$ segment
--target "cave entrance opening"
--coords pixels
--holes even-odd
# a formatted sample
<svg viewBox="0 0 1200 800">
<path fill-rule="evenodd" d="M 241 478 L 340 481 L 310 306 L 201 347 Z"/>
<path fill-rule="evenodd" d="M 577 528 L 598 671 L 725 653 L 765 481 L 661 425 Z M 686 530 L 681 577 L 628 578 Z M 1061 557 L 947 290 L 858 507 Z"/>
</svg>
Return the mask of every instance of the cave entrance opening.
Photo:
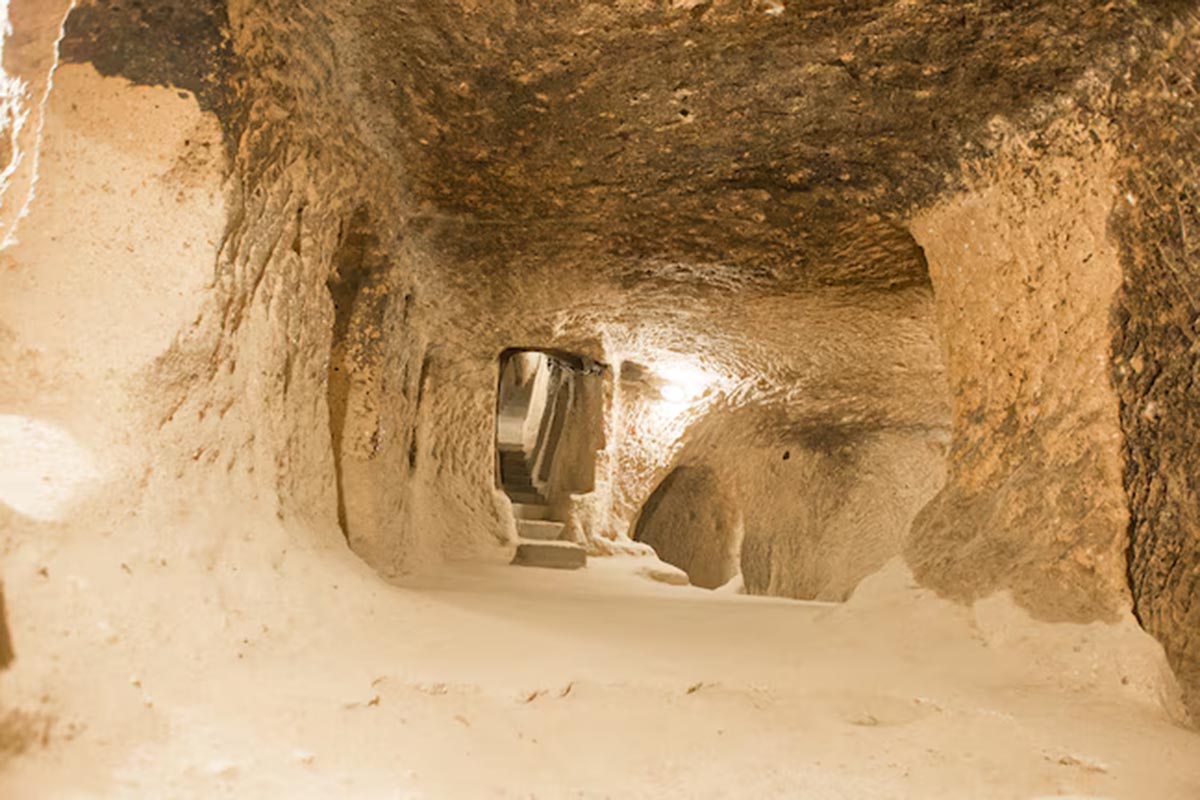
<svg viewBox="0 0 1200 800">
<path fill-rule="evenodd" d="M 592 492 L 595 486 L 596 453 L 603 448 L 603 366 L 587 357 L 556 350 L 532 348 L 510 348 L 500 354 L 496 425 L 496 482 L 512 502 L 520 539 L 556 540 L 563 537 L 572 496 Z"/>
</svg>

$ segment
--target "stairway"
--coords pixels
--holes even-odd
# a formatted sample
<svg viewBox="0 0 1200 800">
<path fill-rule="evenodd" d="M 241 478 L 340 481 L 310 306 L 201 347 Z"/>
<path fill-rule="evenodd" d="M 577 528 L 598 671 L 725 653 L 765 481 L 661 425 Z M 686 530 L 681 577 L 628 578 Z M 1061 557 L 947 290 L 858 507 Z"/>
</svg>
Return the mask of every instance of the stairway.
<svg viewBox="0 0 1200 800">
<path fill-rule="evenodd" d="M 514 503 L 537 506 L 547 506 L 547 501 L 534 484 L 531 471 L 524 451 L 520 449 L 500 448 L 500 471 L 504 489 Z"/>
<path fill-rule="evenodd" d="M 513 565 L 563 569 L 577 569 L 586 565 L 586 550 L 578 544 L 568 541 L 534 541 L 518 540 L 518 546 L 512 562 Z"/>
<path fill-rule="evenodd" d="M 512 563 L 516 565 L 566 569 L 575 569 L 586 564 L 586 550 L 574 542 L 560 540 L 566 525 L 562 521 L 551 520 L 551 511 L 548 501 L 534 484 L 525 451 L 518 449 L 500 448 L 500 469 L 503 487 L 512 501 L 518 529 L 518 547 Z"/>
</svg>

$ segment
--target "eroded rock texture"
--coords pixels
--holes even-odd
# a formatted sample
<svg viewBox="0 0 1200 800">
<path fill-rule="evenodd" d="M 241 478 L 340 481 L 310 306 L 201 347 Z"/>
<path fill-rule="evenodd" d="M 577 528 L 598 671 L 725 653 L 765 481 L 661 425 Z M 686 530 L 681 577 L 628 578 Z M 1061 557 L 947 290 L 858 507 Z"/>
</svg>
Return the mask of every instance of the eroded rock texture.
<svg viewBox="0 0 1200 800">
<path fill-rule="evenodd" d="M 1195 77 L 1200 61 L 1195 15 L 1189 15 L 1144 35 L 1142 56 L 1131 66 L 1129 83 L 1113 93 L 1112 104 L 1121 121 L 1121 149 L 1125 157 L 1112 221 L 1125 278 L 1115 311 L 1113 378 L 1121 403 L 1120 417 L 1124 440 L 1124 482 L 1131 517 L 1128 573 L 1138 619 L 1163 643 L 1184 688 L 1195 719 L 1200 719 L 1200 523 L 1197 478 L 1200 473 L 1200 451 L 1195 434 L 1200 397 L 1196 340 L 1200 330 L 1200 246 L 1195 231 L 1200 229 L 1200 167 L 1195 159 L 1200 130 Z"/>
<path fill-rule="evenodd" d="M 3 588 L 0 585 L 0 670 L 7 668 L 14 658 L 13 648 L 8 629 L 7 615 L 4 608 Z"/>
<path fill-rule="evenodd" d="M 954 399 L 953 440 L 948 486 L 919 515 L 907 555 L 920 578 L 964 600 L 983 597 L 1001 587 L 1011 588 L 1024 605 L 1049 618 L 1083 620 L 1100 613 L 1111 617 L 1125 601 L 1124 551 L 1128 518 L 1121 489 L 1120 438 L 1116 397 L 1108 377 L 1110 312 L 1121 277 L 1115 249 L 1107 239 L 1106 227 L 1114 197 L 1108 155 L 1082 130 L 1064 143 L 1047 146 L 1034 166 L 1023 152 L 998 156 L 955 198 L 916 217 L 913 228 L 928 257 Z"/>
<path fill-rule="evenodd" d="M 945 432 L 941 429 L 830 432 L 824 439 L 810 443 L 798 442 L 781 451 L 780 447 L 747 449 L 742 455 L 739 485 L 745 511 L 745 532 L 740 561 L 746 589 L 751 593 L 834 601 L 846 600 L 860 582 L 903 551 L 915 513 L 933 496 L 944 480 Z"/>
<path fill-rule="evenodd" d="M 137 517 L 148 529 L 134 566 L 177 555 L 216 569 L 238 547 L 278 561 L 293 547 L 351 548 L 387 575 L 511 546 L 512 507 L 495 485 L 495 398 L 499 354 L 509 347 L 558 348 L 609 366 L 611 379 L 588 402 L 603 413 L 603 431 L 584 437 L 591 475 L 572 476 L 569 527 L 595 551 L 623 549 L 639 511 L 665 549 L 720 553 L 695 581 L 715 585 L 738 563 L 750 591 L 839 600 L 886 560 L 902 552 L 922 582 L 965 602 L 1007 589 L 1032 613 L 1051 620 L 1110 620 L 1132 606 L 1165 647 L 1197 710 L 1200 675 L 1194 378 L 1197 212 L 1194 2 L 618 2 L 477 3 L 472 0 L 79 2 L 59 30 L 68 4 L 14 2 L 4 69 L 28 83 L 3 95 L 28 121 L 10 113 L 3 225 L 18 232 L 0 273 L 0 394 L 9 413 L 49 420 L 107 461 L 60 519 L 91 513 L 110 531 Z M 645 504 L 668 475 L 699 476 L 715 516 L 690 530 L 683 500 Z M 203 525 L 203 507 L 244 507 L 246 530 Z M 10 213 L 42 181 L 23 221 Z"/>
<path fill-rule="evenodd" d="M 712 468 L 704 466 L 680 466 L 672 470 L 648 497 L 635 526 L 634 538 L 653 547 L 661 559 L 685 571 L 693 585 L 705 588 L 717 588 L 739 573 L 738 558 L 742 524 L 738 507 L 729 496 L 726 485 Z"/>
</svg>

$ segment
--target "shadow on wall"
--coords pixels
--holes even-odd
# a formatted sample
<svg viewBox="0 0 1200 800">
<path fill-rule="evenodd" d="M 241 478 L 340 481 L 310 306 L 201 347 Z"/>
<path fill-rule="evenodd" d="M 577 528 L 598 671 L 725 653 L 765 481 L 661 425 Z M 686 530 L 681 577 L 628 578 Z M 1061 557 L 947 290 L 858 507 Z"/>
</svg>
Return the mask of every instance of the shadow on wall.
<svg viewBox="0 0 1200 800">
<path fill-rule="evenodd" d="M 746 593 L 830 601 L 846 600 L 859 582 L 903 550 L 913 518 L 944 483 L 947 433 L 942 429 L 835 431 L 819 437 L 798 434 L 772 443 L 732 442 L 706 452 L 703 462 L 689 462 L 688 452 L 647 499 L 634 525 L 634 538 L 653 547 L 661 559 L 687 572 L 693 585 L 705 588 L 721 587 L 741 571 Z"/>
<path fill-rule="evenodd" d="M 0 670 L 5 669 L 14 660 L 14 652 L 8 629 L 3 587 L 4 586 L 0 585 Z"/>
<path fill-rule="evenodd" d="M 338 521 L 343 533 L 349 536 L 349 524 L 346 506 L 345 444 L 348 415 L 357 394 L 355 383 L 356 368 L 368 355 L 371 344 L 361 331 L 368 326 L 355 318 L 371 315 L 378 317 L 382 314 L 382 297 L 374 309 L 364 308 L 369 302 L 369 295 L 363 291 L 366 284 L 378 278 L 373 273 L 371 256 L 378 248 L 378 240 L 371 229 L 366 211 L 360 208 L 349 220 L 334 258 L 331 273 L 326 283 L 335 309 L 327 386 L 331 436 L 337 484 Z"/>
<path fill-rule="evenodd" d="M 327 404 L 337 496 L 337 520 L 351 548 L 368 563 L 384 572 L 399 572 L 422 560 L 438 536 L 427 519 L 419 517 L 425 508 L 414 498 L 429 449 L 430 388 L 437 349 L 429 346 L 425 321 L 419 317 L 416 288 L 409 282 L 393 253 L 381 243 L 376 223 L 362 207 L 343 222 L 327 282 L 333 313 L 327 381 Z"/>
<path fill-rule="evenodd" d="M 746 510 L 745 533 L 740 562 L 747 593 L 832 601 L 845 601 L 860 581 L 902 552 L 915 516 L 944 483 L 947 436 L 943 429 L 883 430 L 838 430 L 827 436 L 802 438 L 774 448 L 747 448 L 738 472 L 739 491 Z"/>
<path fill-rule="evenodd" d="M 673 469 L 647 499 L 634 525 L 634 539 L 651 546 L 662 560 L 686 571 L 693 586 L 712 589 L 723 585 L 739 573 L 738 554 L 742 533 L 742 514 L 726 485 L 712 468 L 704 465 L 683 466 Z"/>
</svg>

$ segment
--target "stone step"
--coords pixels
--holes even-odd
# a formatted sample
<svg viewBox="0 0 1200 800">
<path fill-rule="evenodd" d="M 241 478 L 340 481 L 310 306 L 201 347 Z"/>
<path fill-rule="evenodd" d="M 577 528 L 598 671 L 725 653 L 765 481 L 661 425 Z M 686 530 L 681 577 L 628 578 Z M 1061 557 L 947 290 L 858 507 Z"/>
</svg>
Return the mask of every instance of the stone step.
<svg viewBox="0 0 1200 800">
<path fill-rule="evenodd" d="M 546 520 L 518 519 L 517 524 L 518 537 L 522 539 L 545 541 L 559 540 L 566 525 L 562 522 Z"/>
<path fill-rule="evenodd" d="M 565 541 L 532 541 L 518 540 L 517 550 L 512 562 L 512 565 L 562 569 L 578 569 L 586 565 L 586 550 L 578 544 Z"/>
<path fill-rule="evenodd" d="M 512 505 L 514 516 L 519 520 L 549 520 L 551 516 L 551 510 L 549 506 L 544 504 L 530 504 L 514 502 Z"/>
<path fill-rule="evenodd" d="M 532 481 L 532 477 L 531 473 L 524 469 L 501 467 L 501 476 L 506 480 L 511 481 L 515 480 L 520 481 Z"/>
<path fill-rule="evenodd" d="M 516 491 L 508 490 L 506 486 L 506 492 L 512 502 L 529 505 L 546 505 L 546 498 L 534 491 Z"/>
</svg>

